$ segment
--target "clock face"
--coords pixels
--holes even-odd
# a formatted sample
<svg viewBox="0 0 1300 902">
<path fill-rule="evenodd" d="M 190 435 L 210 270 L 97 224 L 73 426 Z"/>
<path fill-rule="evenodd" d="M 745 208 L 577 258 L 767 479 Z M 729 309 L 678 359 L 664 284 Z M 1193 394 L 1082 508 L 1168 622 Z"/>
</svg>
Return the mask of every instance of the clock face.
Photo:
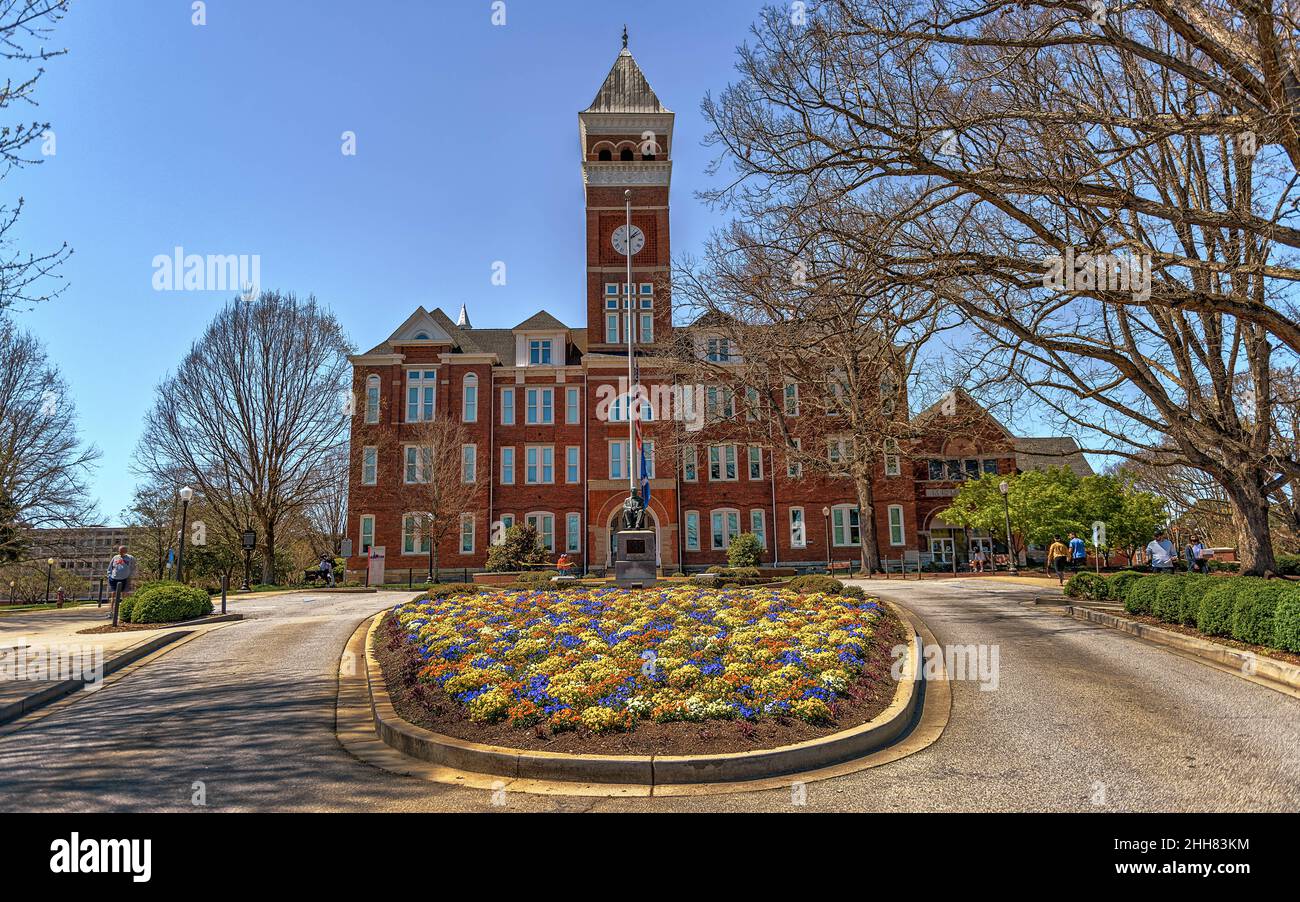
<svg viewBox="0 0 1300 902">
<path fill-rule="evenodd" d="M 645 246 L 645 235 L 638 226 L 632 226 L 630 232 L 630 242 L 628 226 L 624 225 L 618 227 L 613 233 L 611 241 L 614 248 L 618 253 L 624 256 L 635 255 Z"/>
</svg>

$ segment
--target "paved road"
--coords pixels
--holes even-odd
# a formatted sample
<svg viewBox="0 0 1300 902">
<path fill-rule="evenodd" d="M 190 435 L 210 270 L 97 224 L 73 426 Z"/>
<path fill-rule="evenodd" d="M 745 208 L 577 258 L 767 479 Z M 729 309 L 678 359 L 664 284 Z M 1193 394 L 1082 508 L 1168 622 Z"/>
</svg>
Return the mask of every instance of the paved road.
<svg viewBox="0 0 1300 902">
<path fill-rule="evenodd" d="M 944 735 L 926 750 L 888 765 L 808 786 L 807 808 L 795 809 L 787 790 L 682 799 L 579 799 L 509 794 L 506 810 L 771 811 L 1064 810 L 1300 810 L 1300 701 L 1116 633 L 1020 604 L 1034 589 L 965 580 L 872 585 L 920 613 L 942 644 L 982 643 L 999 647 L 998 689 L 983 692 L 977 680 L 953 684 L 953 716 Z M 334 739 L 335 670 L 343 645 L 361 619 L 409 595 L 334 596 L 303 594 L 238 602 L 250 618 L 183 645 L 119 682 L 0 740 L 0 810 L 494 810 L 489 793 L 429 783 L 378 771 L 351 758 Z M 192 805 L 195 780 L 205 784 L 207 808 Z M 292 724 L 288 732 L 268 732 L 271 722 Z"/>
</svg>

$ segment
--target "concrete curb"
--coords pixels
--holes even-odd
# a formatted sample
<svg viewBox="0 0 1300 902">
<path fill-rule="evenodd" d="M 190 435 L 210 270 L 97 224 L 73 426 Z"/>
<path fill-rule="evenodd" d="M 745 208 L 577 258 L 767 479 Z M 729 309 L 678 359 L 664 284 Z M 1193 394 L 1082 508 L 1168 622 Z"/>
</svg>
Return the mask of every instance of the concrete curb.
<svg viewBox="0 0 1300 902">
<path fill-rule="evenodd" d="M 646 787 L 653 793 L 656 787 L 744 782 L 826 768 L 865 756 L 894 742 L 916 722 L 924 691 L 919 651 L 922 639 L 913 626 L 903 672 L 891 704 L 872 721 L 844 731 L 789 746 L 738 753 L 694 756 L 621 756 L 562 754 L 487 745 L 438 734 L 406 722 L 396 714 L 372 650 L 374 635 L 386 611 L 374 616 L 358 630 L 365 629 L 364 652 L 373 728 L 383 743 L 405 755 L 443 767 L 512 779 L 582 784 L 615 784 Z M 911 625 L 908 615 L 894 603 L 885 601 L 904 624 Z"/>
<path fill-rule="evenodd" d="M 0 708 L 0 724 L 6 724 L 72 693 L 85 688 L 89 683 L 81 679 L 70 679 L 57 682 L 43 689 Z M 193 630 L 177 630 L 146 639 L 122 651 L 104 663 L 102 676 L 105 677 L 135 662 L 159 649 L 191 634 Z"/>
<path fill-rule="evenodd" d="M 1286 662 L 1159 627 L 1086 606 L 1071 603 L 1065 610 L 1075 619 L 1118 630 L 1155 644 L 1161 645 L 1236 673 L 1243 677 L 1291 695 L 1300 694 L 1300 667 Z"/>
</svg>

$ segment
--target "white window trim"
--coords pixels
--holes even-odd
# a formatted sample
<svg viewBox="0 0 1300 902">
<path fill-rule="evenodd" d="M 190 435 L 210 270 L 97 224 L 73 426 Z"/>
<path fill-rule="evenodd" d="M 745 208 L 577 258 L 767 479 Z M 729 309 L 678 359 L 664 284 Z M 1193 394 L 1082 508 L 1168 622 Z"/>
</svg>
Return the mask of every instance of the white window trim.
<svg viewBox="0 0 1300 902">
<path fill-rule="evenodd" d="M 381 378 L 377 375 L 370 375 L 366 381 L 366 388 L 364 418 L 367 425 L 374 425 L 379 423 L 382 391 L 381 386 Z M 374 392 L 374 405 L 371 404 L 371 392 L 372 388 Z"/>
<path fill-rule="evenodd" d="M 478 376 L 473 373 L 467 373 L 462 379 L 462 422 L 474 423 L 478 421 L 477 413 L 478 409 Z M 473 403 L 470 402 L 471 388 L 473 392 Z"/>
<path fill-rule="evenodd" d="M 762 481 L 764 478 L 764 458 L 762 446 L 756 445 L 747 445 L 746 462 L 746 471 L 750 481 Z M 754 451 L 757 451 L 758 475 L 754 476 L 752 468 Z"/>
<path fill-rule="evenodd" d="M 765 512 L 761 509 L 755 508 L 750 511 L 749 531 L 754 534 L 760 540 L 762 548 L 767 549 L 767 534 L 765 518 Z M 759 529 L 754 529 L 756 525 Z"/>
<path fill-rule="evenodd" d="M 515 425 L 517 417 L 517 393 L 513 387 L 504 387 L 501 391 L 501 425 L 507 425 L 511 426 Z M 507 396 L 510 399 L 508 405 L 506 401 Z M 507 411 L 509 414 L 509 419 L 507 419 Z"/>
<path fill-rule="evenodd" d="M 477 444 L 470 443 L 462 446 L 461 470 L 462 482 L 466 484 L 472 484 L 477 482 Z M 470 471 L 468 474 L 470 478 L 466 479 L 466 463 L 468 463 Z"/>
<path fill-rule="evenodd" d="M 458 532 L 458 543 L 459 553 L 465 555 L 471 555 L 475 553 L 476 547 L 476 520 L 474 514 L 470 513 L 462 513 L 460 516 L 460 526 Z M 470 528 L 469 532 L 470 546 L 467 551 L 464 546 L 464 527 L 467 522 Z"/>
<path fill-rule="evenodd" d="M 710 511 L 710 549 L 714 551 L 725 551 L 730 544 L 730 540 L 743 531 L 741 513 L 739 509 L 733 508 L 715 508 Z M 723 534 L 724 542 L 720 547 L 714 541 L 718 534 L 713 531 L 713 516 L 723 514 Z M 736 532 L 730 537 L 726 536 L 727 514 L 734 514 L 736 521 Z"/>
<path fill-rule="evenodd" d="M 363 446 L 363 450 L 361 464 L 361 484 L 365 486 L 372 486 L 377 485 L 378 475 L 378 446 Z M 369 479 L 366 478 L 367 460 L 367 456 L 372 456 L 374 463 L 373 470 Z"/>
<path fill-rule="evenodd" d="M 565 470 L 565 484 L 580 484 L 582 480 L 581 446 L 575 445 L 565 446 L 565 458 L 564 462 Z M 574 471 L 574 479 L 569 479 L 571 466 L 570 459 L 571 454 L 576 458 L 572 465 Z"/>
<path fill-rule="evenodd" d="M 889 505 L 887 509 L 888 524 L 890 536 L 889 537 L 890 545 L 894 547 L 902 547 L 906 545 L 906 529 L 904 508 L 900 505 Z M 896 510 L 898 514 L 898 520 L 899 540 L 895 542 L 894 535 L 894 528 L 893 515 Z"/>
<path fill-rule="evenodd" d="M 554 389 L 549 387 L 540 387 L 530 386 L 525 388 L 524 396 L 525 400 L 525 425 L 553 425 L 555 421 Z M 536 409 L 538 419 L 534 421 L 528 418 L 531 409 Z M 529 398 L 535 392 L 538 403 L 534 406 L 529 404 Z M 549 408 L 550 414 L 550 419 L 543 418 L 545 413 Z M 542 403 L 545 398 L 549 398 L 550 404 Z"/>
<path fill-rule="evenodd" d="M 699 465 L 698 454 L 698 446 L 694 445 L 690 445 L 683 448 L 683 453 L 682 470 L 684 482 L 694 483 L 698 482 Z M 689 467 L 687 464 L 689 460 Z"/>
<path fill-rule="evenodd" d="M 551 517 L 551 545 L 547 546 L 547 550 L 553 552 L 556 546 L 555 525 L 555 516 L 553 512 L 549 511 L 533 511 L 524 515 L 523 522 L 528 523 L 534 519 L 538 519 L 537 530 L 539 539 L 544 539 L 545 533 L 540 527 L 541 518 L 547 517 Z"/>
<path fill-rule="evenodd" d="M 550 485 L 555 484 L 554 446 L 547 444 L 530 444 L 525 446 L 524 463 L 525 477 L 523 485 Z M 538 450 L 536 470 L 538 478 L 536 481 L 529 481 L 529 475 L 528 452 L 534 449 Z M 543 478 L 545 468 L 544 459 L 546 450 L 551 451 L 551 479 L 547 480 Z"/>
<path fill-rule="evenodd" d="M 582 554 L 582 519 L 580 513 L 572 511 L 565 514 L 565 553 Z M 576 530 L 570 529 L 576 517 L 577 523 Z"/>
<path fill-rule="evenodd" d="M 582 400 L 580 387 L 566 387 L 565 392 L 565 423 L 571 425 L 581 422 L 581 416 Z M 576 403 L 572 405 L 569 403 L 572 396 L 577 398 Z M 570 409 L 573 413 L 573 418 L 569 419 Z"/>
<path fill-rule="evenodd" d="M 685 549 L 688 551 L 701 551 L 700 511 L 694 510 L 688 510 L 684 512 L 684 520 L 683 527 L 685 531 Z M 692 544 L 689 527 L 690 520 L 693 516 L 695 520 L 695 531 L 694 544 Z"/>
<path fill-rule="evenodd" d="M 861 517 L 859 517 L 859 542 L 848 541 L 844 543 L 836 542 L 834 538 L 835 528 L 835 516 L 838 511 L 852 512 L 858 510 L 855 504 L 844 504 L 832 505 L 830 519 L 832 548 L 857 548 L 861 546 Z M 844 534 L 846 539 L 851 539 L 852 531 L 848 513 L 844 514 Z"/>
<path fill-rule="evenodd" d="M 790 548 L 795 549 L 807 548 L 807 521 L 805 509 L 800 506 L 790 507 L 788 515 Z M 795 512 L 799 513 L 798 522 L 800 534 L 796 540 L 796 523 Z"/>
<path fill-rule="evenodd" d="M 403 484 L 410 485 L 421 485 L 428 484 L 430 479 L 419 479 L 423 457 L 420 453 L 426 446 L 407 444 L 403 446 L 402 469 Z M 412 448 L 416 451 L 416 468 L 417 478 L 413 480 L 409 479 L 409 464 L 407 459 Z M 432 454 L 430 450 L 429 470 L 432 470 Z"/>
<path fill-rule="evenodd" d="M 400 556 L 409 556 L 427 555 L 430 551 L 420 548 L 425 538 L 419 528 L 418 523 L 412 523 L 413 545 L 413 550 L 409 552 L 406 550 L 408 533 L 407 528 L 407 522 L 422 515 L 417 512 L 407 512 L 402 514 L 401 523 Z"/>
<path fill-rule="evenodd" d="M 735 482 L 739 480 L 739 461 L 738 444 L 715 444 L 709 446 L 708 464 L 709 482 Z M 735 475 L 730 477 L 726 476 L 727 466 L 727 456 L 725 452 L 729 447 L 732 452 L 732 462 Z M 719 463 L 718 470 L 719 475 L 715 478 L 713 468 L 713 452 L 715 448 L 719 450 L 718 459 Z"/>
<path fill-rule="evenodd" d="M 366 514 L 360 515 L 359 520 L 358 549 L 363 553 L 366 551 L 364 538 L 367 531 L 366 526 L 369 525 L 369 532 L 371 539 L 371 547 L 374 547 L 375 541 L 375 516 Z"/>
<path fill-rule="evenodd" d="M 500 481 L 500 485 L 513 485 L 517 484 L 517 468 L 518 464 L 515 446 L 501 446 Z M 506 458 L 508 452 L 510 460 L 507 466 Z M 509 480 L 506 479 L 507 471 L 509 474 Z"/>
</svg>

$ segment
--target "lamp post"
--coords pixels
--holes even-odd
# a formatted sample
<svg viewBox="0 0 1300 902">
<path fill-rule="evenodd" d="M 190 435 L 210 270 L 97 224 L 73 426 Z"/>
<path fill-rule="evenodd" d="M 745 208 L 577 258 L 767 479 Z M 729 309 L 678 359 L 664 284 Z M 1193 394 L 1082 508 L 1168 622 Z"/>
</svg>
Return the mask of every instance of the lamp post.
<svg viewBox="0 0 1300 902">
<path fill-rule="evenodd" d="M 177 582 L 184 582 L 183 571 L 186 527 L 187 523 L 187 513 L 188 505 L 194 494 L 193 489 L 188 486 L 183 486 L 179 491 L 179 495 L 182 501 L 182 518 L 179 542 L 179 549 L 177 565 Z"/>
<path fill-rule="evenodd" d="M 16 603 L 16 580 L 10 580 L 9 584 L 10 592 L 10 601 L 11 605 Z"/>
<path fill-rule="evenodd" d="M 45 592 L 45 603 L 48 604 L 50 599 L 50 590 L 52 578 L 52 569 L 55 563 L 55 559 L 51 557 L 47 559 L 47 582 Z"/>
<path fill-rule="evenodd" d="M 822 510 L 825 526 L 825 537 L 827 556 L 827 574 L 831 573 L 831 544 L 830 521 L 830 510 L 829 506 L 824 506 Z"/>
<path fill-rule="evenodd" d="M 1009 484 L 1005 480 L 1000 482 L 999 489 L 1004 501 L 1004 513 L 1008 552 L 1009 574 L 1018 574 L 1018 568 L 1012 540 L 1012 534 L 1009 513 Z"/>
</svg>

